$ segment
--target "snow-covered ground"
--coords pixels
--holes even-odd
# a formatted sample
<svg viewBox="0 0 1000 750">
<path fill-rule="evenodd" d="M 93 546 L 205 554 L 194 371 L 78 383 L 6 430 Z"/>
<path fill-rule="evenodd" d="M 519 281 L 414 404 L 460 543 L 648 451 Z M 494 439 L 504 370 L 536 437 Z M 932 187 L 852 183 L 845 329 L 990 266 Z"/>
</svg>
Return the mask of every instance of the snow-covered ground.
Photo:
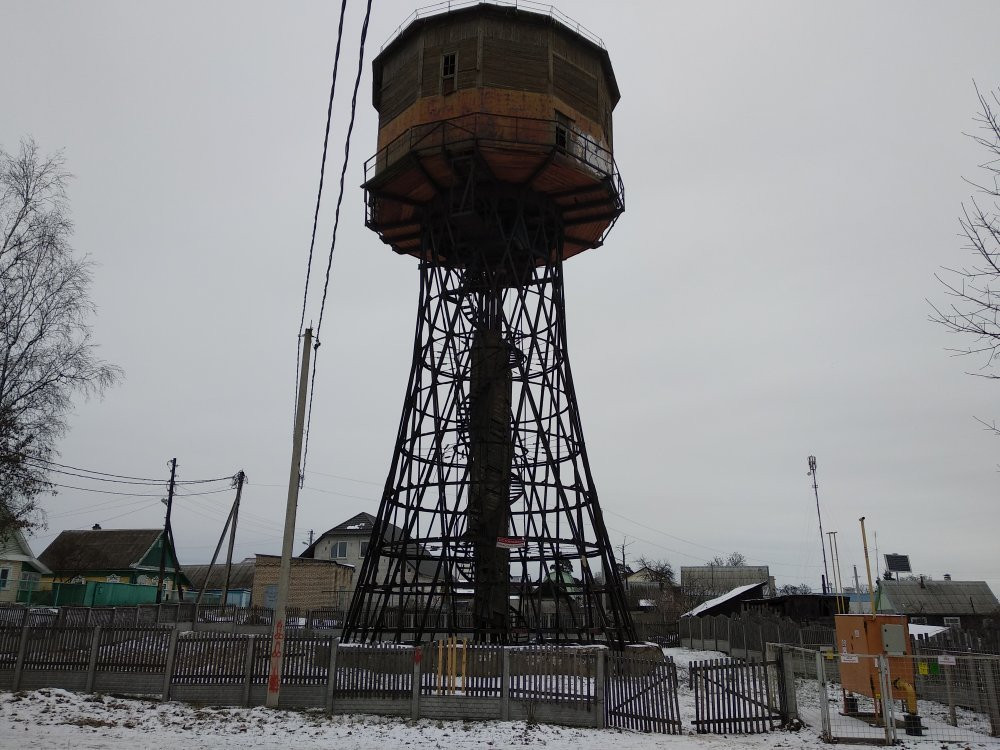
<svg viewBox="0 0 1000 750">
<path fill-rule="evenodd" d="M 44 748 L 193 750 L 251 748 L 366 750 L 450 750 L 543 747 L 554 750 L 604 750 L 611 748 L 643 750 L 710 750 L 784 748 L 791 750 L 825 748 L 815 727 L 746 736 L 695 735 L 687 723 L 684 736 L 653 735 L 613 730 L 589 730 L 511 722 L 468 722 L 411 721 L 358 715 L 326 717 L 322 712 L 274 711 L 262 708 L 199 708 L 178 703 L 133 700 L 107 696 L 74 694 L 59 688 L 19 693 L 0 693 L 0 748 L 31 750 Z M 693 697 L 688 689 L 688 664 L 692 661 L 723 656 L 717 653 L 667 649 L 678 665 L 681 712 L 687 722 L 694 716 Z M 925 750 L 940 748 L 942 744 L 908 739 L 901 747 Z M 1000 748 L 1000 741 L 962 744 L 962 748 Z"/>
</svg>

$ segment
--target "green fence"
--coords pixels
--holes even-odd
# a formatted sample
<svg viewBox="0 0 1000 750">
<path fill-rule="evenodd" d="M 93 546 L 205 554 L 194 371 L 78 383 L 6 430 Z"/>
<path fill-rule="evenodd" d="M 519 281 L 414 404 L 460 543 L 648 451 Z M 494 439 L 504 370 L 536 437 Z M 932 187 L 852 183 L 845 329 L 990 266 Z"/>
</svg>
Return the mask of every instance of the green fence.
<svg viewBox="0 0 1000 750">
<path fill-rule="evenodd" d="M 32 591 L 19 591 L 17 599 L 18 603 L 45 606 L 133 606 L 141 604 L 155 603 L 157 590 L 156 585 L 143 585 L 90 581 L 83 583 L 53 583 L 50 590 Z"/>
</svg>

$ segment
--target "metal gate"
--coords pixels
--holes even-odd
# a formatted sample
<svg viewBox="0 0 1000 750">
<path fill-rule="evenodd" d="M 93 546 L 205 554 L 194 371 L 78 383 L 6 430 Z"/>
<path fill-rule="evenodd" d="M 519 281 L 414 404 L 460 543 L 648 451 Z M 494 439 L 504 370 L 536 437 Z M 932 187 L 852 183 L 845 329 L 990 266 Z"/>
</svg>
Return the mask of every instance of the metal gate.
<svg viewBox="0 0 1000 750">
<path fill-rule="evenodd" d="M 768 679 L 768 668 L 776 669 L 777 662 L 746 662 L 734 659 L 719 659 L 691 663 L 689 668 L 690 684 L 695 696 L 696 716 L 694 723 L 697 733 L 742 734 L 769 732 L 782 718 L 771 695 L 771 684 Z"/>
<path fill-rule="evenodd" d="M 671 658 L 660 659 L 609 652 L 606 660 L 605 696 L 606 726 L 669 734 L 679 734 L 682 730 L 678 700 L 678 684 L 676 666 Z"/>
</svg>

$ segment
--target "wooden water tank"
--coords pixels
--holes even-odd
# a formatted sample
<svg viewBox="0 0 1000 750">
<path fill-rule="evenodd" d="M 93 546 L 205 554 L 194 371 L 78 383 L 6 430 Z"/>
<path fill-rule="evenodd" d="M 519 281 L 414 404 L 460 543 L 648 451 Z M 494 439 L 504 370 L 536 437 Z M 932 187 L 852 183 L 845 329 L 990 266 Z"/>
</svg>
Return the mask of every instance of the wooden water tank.
<svg viewBox="0 0 1000 750">
<path fill-rule="evenodd" d="M 477 180 L 528 192 L 553 206 L 561 228 L 563 259 L 600 244 L 623 209 L 623 189 L 613 158 L 612 112 L 620 97 L 608 53 L 600 40 L 561 16 L 487 4 L 478 4 L 437 15 L 416 16 L 387 44 L 373 62 L 373 102 L 379 114 L 378 153 L 366 163 L 367 225 L 398 252 L 426 258 L 425 229 L 441 215 L 441 207 L 454 204 L 471 179 Z"/>
</svg>

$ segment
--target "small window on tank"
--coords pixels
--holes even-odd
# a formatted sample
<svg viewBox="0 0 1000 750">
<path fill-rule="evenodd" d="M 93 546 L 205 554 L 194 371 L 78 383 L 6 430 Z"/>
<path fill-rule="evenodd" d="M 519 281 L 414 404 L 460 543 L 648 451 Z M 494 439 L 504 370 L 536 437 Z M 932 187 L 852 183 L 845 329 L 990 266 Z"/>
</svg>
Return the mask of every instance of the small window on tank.
<svg viewBox="0 0 1000 750">
<path fill-rule="evenodd" d="M 567 115 L 557 110 L 555 111 L 556 119 L 555 142 L 557 148 L 567 150 L 569 143 L 569 131 L 571 130 L 573 121 Z"/>
<path fill-rule="evenodd" d="M 442 55 L 441 70 L 441 90 L 442 94 L 448 94 L 454 92 L 456 88 L 457 53 L 453 52 L 449 52 Z"/>
</svg>

